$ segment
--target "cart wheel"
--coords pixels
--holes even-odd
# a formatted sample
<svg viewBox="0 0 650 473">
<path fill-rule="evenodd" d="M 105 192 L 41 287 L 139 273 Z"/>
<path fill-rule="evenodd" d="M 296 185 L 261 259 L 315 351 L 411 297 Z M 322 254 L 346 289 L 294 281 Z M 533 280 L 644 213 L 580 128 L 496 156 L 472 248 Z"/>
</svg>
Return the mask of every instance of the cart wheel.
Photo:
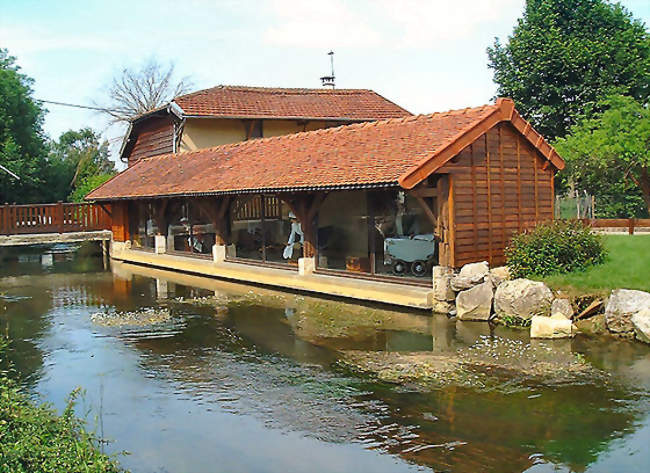
<svg viewBox="0 0 650 473">
<path fill-rule="evenodd" d="M 409 267 L 408 263 L 407 263 L 402 260 L 395 260 L 392 266 L 392 270 L 394 274 L 398 275 L 402 275 L 409 271 Z"/>
<path fill-rule="evenodd" d="M 420 260 L 416 260 L 418 261 L 413 262 L 411 268 L 411 270 L 412 274 L 418 277 L 421 277 L 425 275 L 427 271 L 428 266 L 427 262 Z"/>
</svg>

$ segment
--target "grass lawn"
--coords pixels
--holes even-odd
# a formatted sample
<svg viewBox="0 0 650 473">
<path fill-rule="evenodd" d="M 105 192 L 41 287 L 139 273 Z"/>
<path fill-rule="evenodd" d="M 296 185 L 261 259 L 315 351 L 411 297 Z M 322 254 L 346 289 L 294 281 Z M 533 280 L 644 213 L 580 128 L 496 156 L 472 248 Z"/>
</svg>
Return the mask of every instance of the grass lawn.
<svg viewBox="0 0 650 473">
<path fill-rule="evenodd" d="M 584 272 L 576 272 L 567 274 L 550 276 L 545 278 L 536 278 L 544 281 L 554 289 L 562 289 L 589 290 L 595 292 L 603 292 L 618 288 L 642 290 L 650 292 L 650 235 L 605 235 L 605 243 L 609 252 L 607 260 L 604 264 L 593 267 Z"/>
</svg>

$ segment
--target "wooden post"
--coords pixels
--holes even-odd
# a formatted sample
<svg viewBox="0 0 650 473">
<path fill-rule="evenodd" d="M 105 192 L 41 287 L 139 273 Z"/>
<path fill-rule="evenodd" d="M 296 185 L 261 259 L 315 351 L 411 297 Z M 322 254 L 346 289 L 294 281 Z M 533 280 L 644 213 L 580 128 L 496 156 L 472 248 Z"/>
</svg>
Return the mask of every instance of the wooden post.
<svg viewBox="0 0 650 473">
<path fill-rule="evenodd" d="M 628 221 L 628 229 L 629 235 L 633 235 L 634 234 L 635 220 L 634 218 L 629 218 Z"/>
<path fill-rule="evenodd" d="M 215 245 L 226 245 L 228 241 L 226 218 L 231 201 L 231 197 L 226 195 L 218 197 L 215 199 L 196 200 L 200 209 L 215 227 Z"/>
<path fill-rule="evenodd" d="M 57 221 L 58 225 L 59 233 L 64 233 L 64 211 L 63 202 L 58 200 L 57 205 Z"/>
<path fill-rule="evenodd" d="M 449 175 L 442 175 L 438 181 L 437 186 L 437 207 L 438 221 L 437 232 L 439 236 L 438 255 L 438 264 L 444 266 L 450 266 L 450 251 L 449 208 Z"/>
</svg>

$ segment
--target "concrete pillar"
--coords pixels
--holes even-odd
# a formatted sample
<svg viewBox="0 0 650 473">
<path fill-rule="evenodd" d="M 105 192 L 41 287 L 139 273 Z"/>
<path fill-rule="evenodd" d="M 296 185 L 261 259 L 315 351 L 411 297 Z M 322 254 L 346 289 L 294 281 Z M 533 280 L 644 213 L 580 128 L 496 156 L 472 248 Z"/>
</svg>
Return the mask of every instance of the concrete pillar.
<svg viewBox="0 0 650 473">
<path fill-rule="evenodd" d="M 162 299 L 166 299 L 168 296 L 168 281 L 163 279 L 156 278 L 156 290 L 157 298 Z"/>
<path fill-rule="evenodd" d="M 303 257 L 298 259 L 298 265 L 299 275 L 304 276 L 312 274 L 316 267 L 316 258 L 312 256 L 313 257 Z"/>
<path fill-rule="evenodd" d="M 221 263 L 225 261 L 226 257 L 227 249 L 226 245 L 219 245 L 215 244 L 212 248 L 213 259 L 214 263 Z"/>
<path fill-rule="evenodd" d="M 167 240 L 165 236 L 163 235 L 156 235 L 155 238 L 155 253 L 158 254 L 162 254 L 166 253 L 167 244 Z"/>
</svg>

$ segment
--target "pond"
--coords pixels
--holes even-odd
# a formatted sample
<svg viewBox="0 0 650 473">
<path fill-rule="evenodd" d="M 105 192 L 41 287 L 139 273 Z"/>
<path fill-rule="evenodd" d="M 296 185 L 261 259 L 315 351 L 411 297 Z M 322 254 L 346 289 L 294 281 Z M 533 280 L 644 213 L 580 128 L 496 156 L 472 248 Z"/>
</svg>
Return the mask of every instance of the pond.
<svg viewBox="0 0 650 473">
<path fill-rule="evenodd" d="M 105 451 L 117 454 L 122 465 L 135 472 L 399 472 L 403 471 L 496 472 L 647 472 L 650 454 L 650 348 L 634 342 L 578 337 L 571 341 L 551 341 L 532 347 L 526 333 L 477 323 L 459 323 L 443 316 L 318 298 L 113 262 L 108 265 L 92 246 L 5 251 L 0 272 L 0 327 L 13 341 L 10 355 L 22 382 L 36 398 L 62 408 L 69 393 L 80 386 L 85 392 L 78 411 L 105 441 Z M 349 354 L 437 354 L 453 361 L 457 353 L 477 352 L 485 358 L 528 356 L 533 347 L 561 359 L 578 359 L 599 374 L 547 377 L 509 369 L 507 357 L 501 366 L 476 365 L 475 370 L 431 384 L 389 383 L 352 369 L 341 360 Z M 494 346 L 508 347 L 495 353 Z"/>
</svg>

